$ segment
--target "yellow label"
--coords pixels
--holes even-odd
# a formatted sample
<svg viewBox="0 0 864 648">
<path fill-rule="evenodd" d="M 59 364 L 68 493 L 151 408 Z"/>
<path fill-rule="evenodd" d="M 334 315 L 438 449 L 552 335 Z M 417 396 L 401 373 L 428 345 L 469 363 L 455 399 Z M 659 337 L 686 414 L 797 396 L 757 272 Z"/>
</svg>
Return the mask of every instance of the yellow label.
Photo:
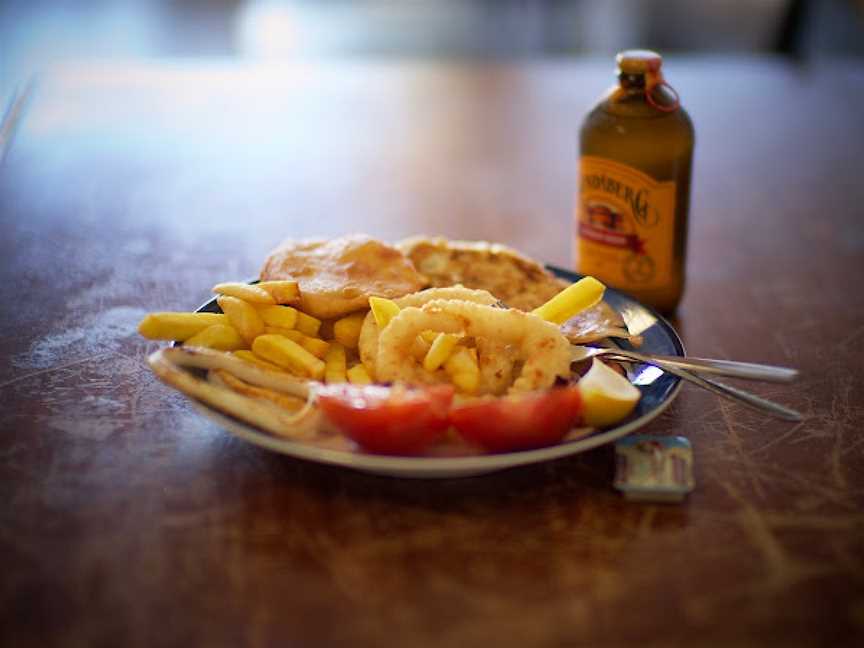
<svg viewBox="0 0 864 648">
<path fill-rule="evenodd" d="M 603 158 L 583 156 L 581 160 L 580 179 L 580 195 L 576 209 L 577 247 L 577 268 L 580 273 L 593 276 L 613 286 L 636 289 L 661 288 L 672 279 L 676 182 L 659 182 L 637 169 Z"/>
</svg>

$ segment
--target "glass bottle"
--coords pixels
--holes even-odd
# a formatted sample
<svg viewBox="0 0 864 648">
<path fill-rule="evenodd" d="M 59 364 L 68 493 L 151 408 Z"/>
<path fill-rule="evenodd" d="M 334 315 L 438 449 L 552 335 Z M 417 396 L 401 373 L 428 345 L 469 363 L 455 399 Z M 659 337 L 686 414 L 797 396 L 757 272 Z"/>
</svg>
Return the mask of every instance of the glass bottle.
<svg viewBox="0 0 864 648">
<path fill-rule="evenodd" d="M 685 261 L 694 130 L 689 116 L 680 105 L 678 95 L 664 80 L 660 71 L 662 60 L 659 54 L 645 50 L 630 50 L 617 54 L 619 84 L 612 87 L 586 117 L 580 132 L 580 184 L 576 215 L 575 269 L 582 274 L 590 275 L 666 313 L 673 311 L 681 299 L 685 281 Z"/>
</svg>

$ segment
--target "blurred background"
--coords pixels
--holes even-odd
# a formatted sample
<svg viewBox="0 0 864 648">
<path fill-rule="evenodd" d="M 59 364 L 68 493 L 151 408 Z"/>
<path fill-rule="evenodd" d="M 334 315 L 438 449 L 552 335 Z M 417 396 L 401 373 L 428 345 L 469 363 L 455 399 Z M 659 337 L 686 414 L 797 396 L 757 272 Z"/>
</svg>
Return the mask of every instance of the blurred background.
<svg viewBox="0 0 864 648">
<path fill-rule="evenodd" d="M 0 119 L 13 125 L 34 86 L 27 82 L 56 64 L 102 62 L 171 60 L 179 63 L 209 61 L 266 62 L 357 60 L 500 60 L 598 58 L 611 63 L 614 52 L 638 46 L 657 50 L 665 56 L 779 56 L 802 63 L 839 56 L 856 67 L 864 57 L 864 0 L 57 0 L 0 0 Z M 0 126 L 0 159 L 11 136 Z M 75 98 L 73 91 L 54 102 L 59 108 Z"/>
<path fill-rule="evenodd" d="M 0 0 L 0 83 L 7 92 L 13 83 L 55 62 L 95 58 L 212 57 L 251 59 L 299 59 L 345 57 L 482 58 L 558 57 L 580 55 L 607 56 L 624 47 L 649 47 L 663 52 L 772 53 L 805 59 L 838 54 L 858 56 L 864 54 L 864 0 L 316 0 Z"/>
</svg>

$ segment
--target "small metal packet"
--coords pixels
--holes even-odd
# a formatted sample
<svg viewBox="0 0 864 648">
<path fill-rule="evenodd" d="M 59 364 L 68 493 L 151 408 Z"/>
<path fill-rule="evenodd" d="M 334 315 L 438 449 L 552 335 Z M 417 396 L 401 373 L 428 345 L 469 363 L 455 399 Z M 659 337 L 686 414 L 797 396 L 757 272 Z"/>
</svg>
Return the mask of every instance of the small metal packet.
<svg viewBox="0 0 864 648">
<path fill-rule="evenodd" d="M 693 457 L 691 445 L 688 439 L 678 436 L 632 435 L 616 441 L 616 472 L 614 486 L 623 492 L 627 499 L 641 501 L 672 502 L 682 501 L 685 495 L 694 489 L 693 469 Z"/>
</svg>

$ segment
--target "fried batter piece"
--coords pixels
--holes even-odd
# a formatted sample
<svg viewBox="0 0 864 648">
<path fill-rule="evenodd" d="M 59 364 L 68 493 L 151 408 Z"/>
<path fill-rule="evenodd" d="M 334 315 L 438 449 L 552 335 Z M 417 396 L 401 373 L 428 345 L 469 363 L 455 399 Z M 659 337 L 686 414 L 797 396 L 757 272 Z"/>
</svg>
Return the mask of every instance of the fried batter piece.
<svg viewBox="0 0 864 648">
<path fill-rule="evenodd" d="M 482 338 L 475 340 L 479 355 L 478 361 L 481 378 L 480 393 L 503 394 L 512 382 L 512 376 L 515 360 L 509 346 Z M 431 288 L 394 300 L 400 308 L 413 307 L 420 307 L 433 300 L 464 301 L 491 306 L 498 300 L 486 290 L 474 290 L 459 286 L 443 288 Z M 377 377 L 376 365 L 379 346 L 380 332 L 373 313 L 369 311 L 363 323 L 359 339 L 359 352 L 361 361 L 371 376 Z"/>
<path fill-rule="evenodd" d="M 621 315 L 605 302 L 600 302 L 599 304 L 578 314 L 563 325 L 560 331 L 574 344 L 585 344 L 602 340 L 611 337 L 626 339 L 636 346 L 642 345 L 643 339 L 641 335 L 631 335 Z"/>
<path fill-rule="evenodd" d="M 286 240 L 268 256 L 261 272 L 261 280 L 293 280 L 299 283 L 301 295 L 301 310 L 319 319 L 335 318 L 367 307 L 369 296 L 394 298 L 415 292 L 424 286 L 423 279 L 400 251 L 391 246 L 365 235 L 351 235 L 329 240 Z"/>
<path fill-rule="evenodd" d="M 228 371 L 223 369 L 214 369 L 209 371 L 207 377 L 210 382 L 224 388 L 229 389 L 239 394 L 274 404 L 290 412 L 295 413 L 301 411 L 306 405 L 307 401 L 298 397 L 248 383 L 238 378 Z"/>
<path fill-rule="evenodd" d="M 540 306 L 569 284 L 557 278 L 535 261 L 506 246 L 485 242 L 451 241 L 441 237 L 432 238 L 414 237 L 399 242 L 397 246 L 413 263 L 417 270 L 428 279 L 429 285 L 439 287 L 461 284 L 468 288 L 487 290 L 510 307 L 525 311 L 529 311 Z"/>
<path fill-rule="evenodd" d="M 411 360 L 410 346 L 418 335 L 425 330 L 454 334 L 461 333 L 476 339 L 486 339 L 498 345 L 512 345 L 522 366 L 508 393 L 528 392 L 551 387 L 558 376 L 568 376 L 570 369 L 570 345 L 557 326 L 534 315 L 513 309 L 504 309 L 462 300 L 433 300 L 420 307 L 408 307 L 401 310 L 380 333 L 376 374 L 382 381 L 412 383 L 417 382 L 418 364 Z"/>
<path fill-rule="evenodd" d="M 468 288 L 486 290 L 510 307 L 530 311 L 542 305 L 569 285 L 567 281 L 557 278 L 540 264 L 511 248 L 496 243 L 463 241 L 450 241 L 445 238 L 412 237 L 397 243 L 397 247 L 411 260 L 432 286 L 448 286 L 461 283 Z M 573 318 L 563 326 L 562 331 L 572 342 L 583 344 L 611 337 L 628 339 L 635 344 L 641 343 L 641 337 L 630 335 L 621 316 L 604 301 Z"/>
</svg>

